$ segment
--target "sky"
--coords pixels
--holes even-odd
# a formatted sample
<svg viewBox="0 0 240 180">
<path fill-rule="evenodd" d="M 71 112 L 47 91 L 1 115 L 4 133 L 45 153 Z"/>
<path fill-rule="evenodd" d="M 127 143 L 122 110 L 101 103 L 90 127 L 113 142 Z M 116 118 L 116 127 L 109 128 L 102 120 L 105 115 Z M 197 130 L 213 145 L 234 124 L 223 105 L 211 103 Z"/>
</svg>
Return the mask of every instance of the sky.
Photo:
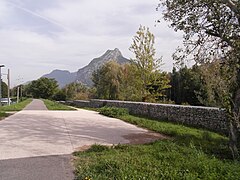
<svg viewBox="0 0 240 180">
<path fill-rule="evenodd" d="M 162 18 L 161 12 L 155 11 L 159 0 L 67 0 L 0 0 L 0 64 L 7 66 L 2 69 L 3 75 L 3 80 L 6 81 L 6 77 L 7 69 L 10 69 L 11 75 L 11 86 L 40 78 L 43 75 L 49 73 L 53 70 L 57 69 L 68 70 L 72 72 L 76 71 L 89 63 L 93 58 L 101 56 L 109 49 L 119 48 L 125 58 L 134 58 L 134 54 L 129 49 L 132 43 L 132 39 L 140 25 L 147 26 L 156 38 L 155 46 L 157 54 L 156 57 L 163 57 L 163 64 L 162 70 L 167 71 L 171 71 L 173 62 L 171 57 L 176 48 L 182 44 L 182 34 L 174 32 Z M 161 19 L 161 23 L 156 23 L 157 19 Z"/>
</svg>

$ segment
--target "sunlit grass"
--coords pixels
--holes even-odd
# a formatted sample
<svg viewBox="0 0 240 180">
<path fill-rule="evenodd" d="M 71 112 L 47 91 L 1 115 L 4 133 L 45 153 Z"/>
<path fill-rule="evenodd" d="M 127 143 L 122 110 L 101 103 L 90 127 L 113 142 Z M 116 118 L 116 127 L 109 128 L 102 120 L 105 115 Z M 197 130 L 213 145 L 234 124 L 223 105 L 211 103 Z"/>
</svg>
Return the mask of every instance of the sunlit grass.
<svg viewBox="0 0 240 180">
<path fill-rule="evenodd" d="M 75 160 L 76 170 L 76 179 L 81 179 L 88 178 L 101 180 L 106 179 L 217 179 L 238 179 L 240 176 L 240 163 L 231 160 L 231 154 L 228 148 L 228 138 L 213 132 L 194 128 L 186 127 L 182 125 L 174 124 L 166 122 L 161 122 L 149 119 L 127 115 L 117 117 L 125 121 L 169 136 L 170 139 L 160 140 L 150 144 L 142 145 L 119 145 L 112 147 L 107 147 L 98 145 L 94 145 L 89 151 L 73 153 L 78 158 Z"/>
<path fill-rule="evenodd" d="M 27 99 L 25 100 L 24 100 L 18 103 L 12 104 L 9 106 L 5 105 L 7 106 L 2 106 L 0 107 L 0 111 L 20 111 L 26 107 L 31 101 L 32 103 L 32 99 Z"/>
<path fill-rule="evenodd" d="M 72 111 L 77 110 L 73 108 L 57 102 L 45 99 L 43 99 L 44 103 L 48 109 L 49 110 L 70 110 Z"/>
</svg>

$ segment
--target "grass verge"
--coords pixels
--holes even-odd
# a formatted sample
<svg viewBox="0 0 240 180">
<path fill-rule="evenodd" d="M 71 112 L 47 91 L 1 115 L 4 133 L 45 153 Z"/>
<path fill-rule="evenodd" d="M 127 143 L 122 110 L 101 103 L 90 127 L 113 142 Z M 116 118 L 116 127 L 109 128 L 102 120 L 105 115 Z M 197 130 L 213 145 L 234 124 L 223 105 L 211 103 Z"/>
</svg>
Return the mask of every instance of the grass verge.
<svg viewBox="0 0 240 180">
<path fill-rule="evenodd" d="M 5 112 L 0 112 L 0 121 L 5 118 L 9 116 L 11 114 L 9 114 Z"/>
<path fill-rule="evenodd" d="M 154 121 L 154 120 L 127 115 L 117 117 L 127 122 L 161 133 L 171 136 L 172 138 L 168 140 L 157 141 L 153 143 L 144 145 L 120 145 L 113 147 L 108 147 L 97 145 L 92 146 L 88 151 L 73 153 L 76 157 L 76 179 L 111 179 L 238 179 L 240 176 L 240 163 L 230 160 L 231 154 L 228 148 L 228 139 L 225 137 L 218 134 L 207 131 L 164 122 Z"/>
<path fill-rule="evenodd" d="M 68 110 L 73 111 L 77 109 L 75 109 L 60 103 L 53 101 L 45 99 L 41 99 L 45 102 L 44 103 L 48 109 L 49 110 L 65 110 L 70 111 Z"/>
<path fill-rule="evenodd" d="M 1 112 L 14 111 L 20 111 L 26 107 L 32 100 L 33 99 L 27 99 L 25 100 L 24 100 L 18 103 L 13 104 L 9 106 L 1 106 L 0 109 Z"/>
</svg>

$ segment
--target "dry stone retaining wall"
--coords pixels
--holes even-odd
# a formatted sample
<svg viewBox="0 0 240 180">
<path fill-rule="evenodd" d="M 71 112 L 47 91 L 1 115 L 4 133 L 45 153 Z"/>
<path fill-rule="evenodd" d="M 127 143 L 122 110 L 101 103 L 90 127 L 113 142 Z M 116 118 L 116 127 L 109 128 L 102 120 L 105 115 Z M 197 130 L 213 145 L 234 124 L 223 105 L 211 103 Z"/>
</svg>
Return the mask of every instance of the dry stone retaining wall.
<svg viewBox="0 0 240 180">
<path fill-rule="evenodd" d="M 86 107 L 99 108 L 105 106 L 117 107 L 122 108 L 127 108 L 131 114 L 153 118 L 159 120 L 164 120 L 178 123 L 190 126 L 207 129 L 213 131 L 223 134 L 227 134 L 228 130 L 228 122 L 226 117 L 226 113 L 222 109 L 210 107 L 190 106 L 163 104 L 150 103 L 138 102 L 121 101 L 109 100 L 100 100 L 94 99 L 89 101 L 72 101 L 73 104 L 79 107 Z"/>
</svg>

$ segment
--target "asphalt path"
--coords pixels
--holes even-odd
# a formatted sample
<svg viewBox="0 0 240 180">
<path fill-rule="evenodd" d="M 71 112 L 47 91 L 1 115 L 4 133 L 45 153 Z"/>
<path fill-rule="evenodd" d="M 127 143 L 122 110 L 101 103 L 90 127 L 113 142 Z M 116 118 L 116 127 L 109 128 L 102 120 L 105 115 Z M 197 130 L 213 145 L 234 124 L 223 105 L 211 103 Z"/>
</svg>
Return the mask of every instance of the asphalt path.
<svg viewBox="0 0 240 180">
<path fill-rule="evenodd" d="M 44 180 L 58 180 L 62 179 L 64 180 L 73 179 L 73 169 L 71 161 L 71 153 L 80 149 L 83 147 L 95 144 L 102 144 L 106 145 L 131 143 L 131 139 L 127 137 L 137 137 L 144 134 L 150 134 L 147 130 L 139 128 L 135 126 L 113 118 L 110 118 L 100 115 L 96 112 L 84 110 L 72 111 L 48 111 L 41 100 L 33 100 L 31 104 L 27 106 L 24 110 L 17 113 L 7 118 L 0 122 L 0 180 Z"/>
</svg>

